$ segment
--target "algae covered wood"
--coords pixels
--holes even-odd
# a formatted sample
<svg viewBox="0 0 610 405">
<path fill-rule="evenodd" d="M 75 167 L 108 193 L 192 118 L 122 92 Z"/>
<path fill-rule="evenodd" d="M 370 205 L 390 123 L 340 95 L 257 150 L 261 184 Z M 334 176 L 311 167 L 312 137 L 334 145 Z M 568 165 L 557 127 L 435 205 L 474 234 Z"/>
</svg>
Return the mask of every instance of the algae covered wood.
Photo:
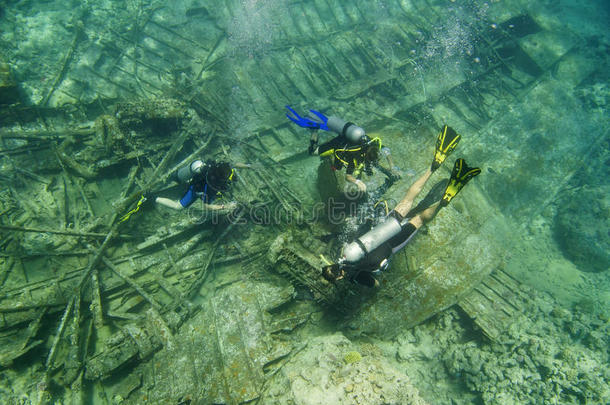
<svg viewBox="0 0 610 405">
<path fill-rule="evenodd" d="M 154 355 L 154 359 L 144 367 L 156 375 L 154 381 L 148 380 L 152 373 L 144 373 L 145 378 L 142 384 L 154 384 L 148 392 L 148 400 L 163 402 L 189 395 L 194 400 L 210 400 L 216 403 L 246 403 L 259 398 L 266 380 L 266 366 L 288 355 L 292 348 L 290 344 L 271 335 L 270 323 L 272 319 L 270 311 L 292 300 L 294 289 L 277 278 L 264 282 L 238 281 L 219 288 L 202 306 L 201 310 L 193 317 L 184 323 L 174 336 L 174 345 Z"/>
</svg>

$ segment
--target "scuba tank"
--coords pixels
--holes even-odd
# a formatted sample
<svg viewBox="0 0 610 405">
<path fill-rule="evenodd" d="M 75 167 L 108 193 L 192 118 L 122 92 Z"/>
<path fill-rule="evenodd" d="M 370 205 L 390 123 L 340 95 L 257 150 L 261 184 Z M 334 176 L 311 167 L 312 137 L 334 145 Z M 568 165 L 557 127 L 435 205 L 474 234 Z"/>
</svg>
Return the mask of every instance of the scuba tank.
<svg viewBox="0 0 610 405">
<path fill-rule="evenodd" d="M 374 227 L 366 233 L 347 245 L 344 250 L 343 255 L 343 261 L 350 263 L 356 263 L 363 259 L 366 255 L 399 233 L 402 229 L 400 221 L 396 218 L 392 216 L 388 216 L 383 222 Z"/>
<path fill-rule="evenodd" d="M 338 117 L 332 116 L 328 118 L 327 126 L 330 130 L 338 134 L 343 136 L 351 142 L 358 145 L 365 136 L 365 130 L 351 122 L 348 122 Z"/>
<path fill-rule="evenodd" d="M 181 168 L 176 172 L 175 177 L 178 182 L 183 183 L 189 183 L 190 181 L 195 175 L 203 173 L 205 165 L 203 161 L 199 160 L 195 160 L 188 165 Z"/>
</svg>

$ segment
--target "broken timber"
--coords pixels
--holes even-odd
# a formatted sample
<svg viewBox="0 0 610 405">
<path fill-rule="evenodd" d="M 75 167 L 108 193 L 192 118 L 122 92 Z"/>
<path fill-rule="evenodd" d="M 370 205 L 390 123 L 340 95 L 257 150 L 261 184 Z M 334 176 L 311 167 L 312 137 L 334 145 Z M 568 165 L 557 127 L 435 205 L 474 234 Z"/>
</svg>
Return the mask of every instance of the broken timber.
<svg viewBox="0 0 610 405">
<path fill-rule="evenodd" d="M 505 333 L 509 326 L 517 315 L 524 312 L 523 305 L 527 299 L 527 295 L 523 290 L 523 286 L 508 274 L 501 269 L 497 269 L 474 288 L 471 294 L 462 299 L 458 304 L 461 309 L 467 314 L 489 339 L 496 341 L 501 340 L 501 336 Z"/>
</svg>

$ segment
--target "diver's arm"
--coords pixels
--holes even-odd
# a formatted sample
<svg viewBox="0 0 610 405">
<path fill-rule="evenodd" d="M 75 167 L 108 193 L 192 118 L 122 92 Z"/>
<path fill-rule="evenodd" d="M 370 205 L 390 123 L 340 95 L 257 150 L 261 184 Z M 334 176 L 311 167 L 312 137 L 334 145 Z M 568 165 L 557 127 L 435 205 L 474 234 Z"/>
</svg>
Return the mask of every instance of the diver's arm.
<svg viewBox="0 0 610 405">
<path fill-rule="evenodd" d="M 392 157 L 390 149 L 387 147 L 383 147 L 382 149 L 382 153 L 386 158 L 388 165 L 390 173 L 390 175 L 397 179 L 401 177 L 399 170 L 395 165 Z"/>
<path fill-rule="evenodd" d="M 206 209 L 212 210 L 214 210 L 212 211 L 229 209 L 230 210 L 234 209 L 237 205 L 234 201 L 226 204 L 203 204 L 205 210 Z"/>
<path fill-rule="evenodd" d="M 355 184 L 361 192 L 366 192 L 366 184 L 362 181 L 358 179 L 351 174 L 347 174 L 346 172 L 345 180 Z"/>
<path fill-rule="evenodd" d="M 388 152 L 386 156 L 386 159 L 388 163 L 389 168 L 393 171 L 394 165 L 395 167 L 392 156 L 390 152 Z"/>
<path fill-rule="evenodd" d="M 207 209 L 215 211 L 218 210 L 224 209 L 224 204 L 208 204 L 204 203 L 203 206 L 204 209 Z"/>
</svg>

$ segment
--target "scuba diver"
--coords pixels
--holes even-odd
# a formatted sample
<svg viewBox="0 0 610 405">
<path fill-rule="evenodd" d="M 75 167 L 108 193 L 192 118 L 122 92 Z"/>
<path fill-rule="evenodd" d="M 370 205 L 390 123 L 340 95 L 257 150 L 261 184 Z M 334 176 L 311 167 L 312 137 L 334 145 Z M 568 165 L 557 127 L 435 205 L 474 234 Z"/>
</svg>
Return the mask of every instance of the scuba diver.
<svg viewBox="0 0 610 405">
<path fill-rule="evenodd" d="M 285 106 L 292 114 L 285 114 L 288 118 L 299 126 L 313 130 L 308 151 L 312 155 L 316 154 L 323 158 L 329 157 L 331 161 L 331 168 L 336 171 L 346 167 L 346 181 L 355 184 L 360 192 L 365 193 L 368 187 L 360 178 L 363 171 L 368 175 L 372 175 L 372 166 L 378 167 L 392 182 L 401 177 L 393 161 L 389 148 L 382 146 L 381 141 L 378 137 L 371 139 L 367 136 L 363 128 L 335 116 L 327 117 L 318 111 L 312 110 L 309 111 L 316 116 L 302 117 L 289 106 Z M 334 132 L 339 135 L 324 144 L 318 144 L 318 136 L 317 129 Z M 389 166 L 389 170 L 379 165 L 380 154 L 385 156 Z"/>
<path fill-rule="evenodd" d="M 235 175 L 235 170 L 229 163 L 220 161 L 209 161 L 195 160 L 188 165 L 177 170 L 173 176 L 173 180 L 179 183 L 188 185 L 187 189 L 183 196 L 177 201 L 167 198 L 147 195 L 146 199 L 167 207 L 175 209 L 180 209 L 188 207 L 198 199 L 201 199 L 206 209 L 215 210 L 231 209 L 235 208 L 235 203 L 221 204 L 212 203 L 218 198 L 222 196 L 222 192 L 227 191 Z M 240 165 L 246 167 L 250 167 L 247 165 Z M 238 163 L 236 166 L 241 167 Z"/>
<path fill-rule="evenodd" d="M 416 207 L 412 208 L 413 202 L 417 195 L 421 192 L 429 178 L 440 166 L 458 144 L 460 137 L 453 129 L 445 125 L 438 136 L 433 162 L 423 175 L 411 185 L 402 199 L 383 221 L 358 238 L 344 246 L 341 256 L 337 263 L 328 265 L 322 269 L 322 276 L 329 281 L 334 282 L 346 278 L 353 282 L 370 287 L 376 287 L 380 284 L 375 277 L 388 267 L 391 256 L 405 246 L 423 225 L 432 220 L 442 207 L 446 207 L 465 185 L 471 179 L 480 173 L 480 168 L 470 168 L 462 158 L 456 159 L 450 178 L 437 183 L 428 194 Z"/>
</svg>

